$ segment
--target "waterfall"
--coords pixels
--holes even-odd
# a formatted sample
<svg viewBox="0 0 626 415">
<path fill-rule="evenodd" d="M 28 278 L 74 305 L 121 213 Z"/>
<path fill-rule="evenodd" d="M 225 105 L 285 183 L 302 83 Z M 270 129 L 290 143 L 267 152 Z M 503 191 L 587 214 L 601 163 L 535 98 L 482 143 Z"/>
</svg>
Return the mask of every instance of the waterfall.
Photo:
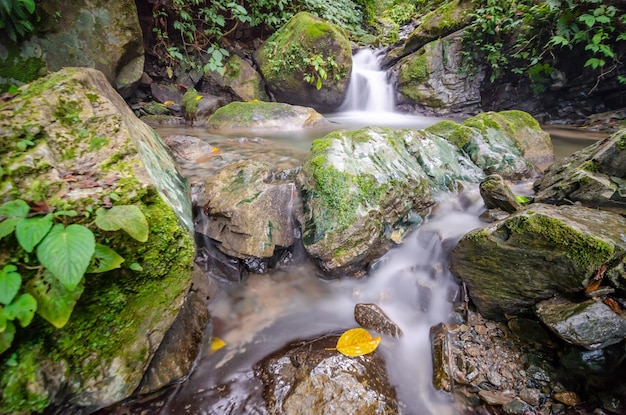
<svg viewBox="0 0 626 415">
<path fill-rule="evenodd" d="M 359 111 L 368 112 L 393 112 L 395 107 L 394 90 L 393 86 L 389 81 L 387 72 L 381 69 L 380 60 L 382 56 L 382 52 L 366 48 L 358 51 L 353 57 L 353 66 L 349 86 L 345 100 L 340 109 L 341 112 Z"/>
</svg>

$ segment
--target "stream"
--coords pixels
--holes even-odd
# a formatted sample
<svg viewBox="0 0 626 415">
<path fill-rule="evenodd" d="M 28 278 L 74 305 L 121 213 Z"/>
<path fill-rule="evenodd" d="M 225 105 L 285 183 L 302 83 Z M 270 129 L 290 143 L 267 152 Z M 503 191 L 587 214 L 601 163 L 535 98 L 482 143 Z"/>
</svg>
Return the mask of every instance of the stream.
<svg viewBox="0 0 626 415">
<path fill-rule="evenodd" d="M 437 206 L 418 229 L 405 238 L 402 244 L 377 260 L 368 276 L 358 279 L 350 278 L 328 281 L 319 278 L 310 264 L 262 275 L 251 274 L 241 283 L 221 283 L 219 293 L 210 303 L 214 336 L 226 342 L 224 347 L 214 351 L 207 344 L 188 379 L 139 401 L 129 402 L 109 414 L 145 413 L 150 414 L 266 414 L 260 381 L 254 376 L 253 366 L 264 357 L 294 340 L 305 339 L 358 326 L 354 319 L 354 306 L 358 303 L 377 303 L 405 334 L 398 341 L 384 335 L 379 349 L 385 358 L 391 382 L 396 386 L 402 415 L 452 415 L 456 412 L 449 396 L 437 392 L 432 385 L 432 369 L 429 333 L 430 326 L 454 320 L 453 302 L 460 297 L 459 288 L 448 268 L 449 253 L 463 234 L 482 225 L 477 216 L 485 209 L 476 186 L 469 186 L 460 194 L 441 194 Z M 386 74 L 377 67 L 377 56 L 369 50 L 355 54 L 353 76 L 348 98 L 337 114 L 327 114 L 333 126 L 286 133 L 254 134 L 278 142 L 305 156 L 313 139 L 339 128 L 353 129 L 368 125 L 422 129 L 441 119 L 394 113 L 393 88 L 388 85 Z M 572 137 L 570 129 L 564 132 L 551 131 L 557 159 L 595 142 L 599 137 Z M 173 134 L 193 135 L 216 145 L 230 137 L 207 134 L 206 129 L 183 126 L 160 126 L 155 128 L 161 137 Z"/>
</svg>

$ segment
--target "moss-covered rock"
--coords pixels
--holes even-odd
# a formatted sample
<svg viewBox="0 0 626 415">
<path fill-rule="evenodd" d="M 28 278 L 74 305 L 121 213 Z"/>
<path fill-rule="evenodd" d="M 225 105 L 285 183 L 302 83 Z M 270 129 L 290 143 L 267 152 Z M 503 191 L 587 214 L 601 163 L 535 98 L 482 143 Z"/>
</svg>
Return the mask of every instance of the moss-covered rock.
<svg viewBox="0 0 626 415">
<path fill-rule="evenodd" d="M 539 169 L 545 165 L 545 161 L 553 159 L 554 157 L 549 135 L 540 128 L 536 120 L 526 113 L 518 111 L 507 111 L 498 113 L 492 112 L 479 114 L 466 120 L 460 124 L 449 121 L 441 122 L 428 127 L 426 131 L 443 137 L 463 150 L 475 164 L 488 174 L 496 173 L 509 180 L 515 180 L 531 178 L 536 176 Z M 525 158 L 526 152 L 531 158 Z"/>
<path fill-rule="evenodd" d="M 42 75 L 39 69 L 44 67 L 50 71 L 57 71 L 62 68 L 73 66 L 99 69 L 123 96 L 131 93 L 143 73 L 144 55 L 141 32 L 135 2 L 131 0 L 125 0 L 117 2 L 85 1 L 69 2 L 57 0 L 50 0 L 38 3 L 39 19 L 35 35 L 18 45 L 18 54 L 12 53 L 8 60 L 0 59 L 0 90 L 12 83 L 19 85 L 29 82 Z M 9 42 L 0 38 L 5 47 L 12 48 Z"/>
<path fill-rule="evenodd" d="M 555 160 L 550 134 L 542 130 L 537 120 L 524 111 L 511 110 L 498 112 L 483 112 L 464 121 L 462 125 L 477 129 L 487 142 L 495 144 L 508 143 L 512 142 L 515 148 L 519 149 L 524 158 L 530 162 L 540 173 L 548 168 Z"/>
<path fill-rule="evenodd" d="M 480 74 L 472 76 L 461 70 L 462 62 L 462 32 L 456 32 L 443 38 L 428 43 L 415 52 L 401 59 L 392 69 L 398 81 L 397 89 L 399 94 L 398 105 L 403 106 L 409 106 L 423 113 L 429 113 L 437 115 L 443 115 L 455 113 L 476 113 L 480 107 L 480 86 L 481 78 Z"/>
<path fill-rule="evenodd" d="M 622 237 L 626 232 L 626 219 L 620 215 L 576 206 L 556 206 L 541 204 L 531 204 L 527 209 L 513 214 L 506 219 L 469 233 L 462 238 L 452 253 L 451 269 L 467 284 L 471 299 L 486 318 L 503 319 L 504 315 L 531 311 L 535 304 L 558 293 L 568 294 L 582 293 L 594 272 L 603 264 L 615 262 L 619 263 L 620 255 L 626 248 L 626 240 Z"/>
<path fill-rule="evenodd" d="M 265 101 L 270 100 L 265 90 L 265 84 L 260 74 L 245 60 L 235 54 L 229 58 L 224 68 L 225 72 L 223 77 L 225 86 L 231 90 L 241 101 L 251 101 L 256 100 Z"/>
<path fill-rule="evenodd" d="M 342 102 L 348 86 L 352 63 L 352 55 L 350 43 L 342 29 L 332 24 L 305 12 L 297 14 L 269 38 L 255 54 L 255 59 L 268 88 L 278 101 L 298 105 L 310 106 L 322 112 L 326 112 L 336 109 Z"/>
<path fill-rule="evenodd" d="M 420 131 L 369 127 L 355 131 L 337 131 L 313 142 L 311 153 L 305 162 L 300 178 L 305 218 L 303 240 L 307 251 L 319 260 L 324 269 L 332 274 L 361 272 L 368 263 L 389 247 L 390 240 L 394 240 L 420 221 L 420 213 L 433 204 L 433 192 L 455 188 L 456 181 L 479 181 L 483 176 L 481 171 L 469 161 L 463 153 L 443 138 Z"/>
<path fill-rule="evenodd" d="M 166 148 L 152 129 L 137 119 L 101 73 L 92 69 L 67 68 L 23 87 L 18 95 L 0 107 L 0 202 L 22 199 L 36 206 L 45 206 L 52 210 L 75 210 L 78 215 L 73 218 L 66 217 L 65 223 L 81 223 L 91 228 L 97 241 L 114 249 L 125 259 L 121 268 L 101 274 L 87 274 L 82 285 L 84 289 L 67 325 L 57 330 L 37 315 L 29 328 L 18 330 L 12 347 L 1 355 L 0 386 L 2 393 L 0 413 L 30 413 L 67 402 L 93 409 L 128 397 L 138 385 L 148 364 L 183 303 L 190 284 L 195 250 L 192 234 L 191 207 L 185 183 Z M 94 226 L 92 214 L 98 207 L 133 204 L 144 214 L 149 227 L 148 241 L 142 244 L 122 231 L 106 232 Z M 14 263 L 24 278 L 23 288 L 41 271 L 34 257 L 24 252 L 11 235 L 0 240 L 0 259 L 3 264 Z"/>
<path fill-rule="evenodd" d="M 328 123 L 326 119 L 314 109 L 300 106 L 281 103 L 274 103 L 258 101 L 254 102 L 233 102 L 218 109 L 207 121 L 207 126 L 214 129 L 234 131 L 240 131 L 252 129 L 269 129 L 292 130 L 321 125 Z"/>
</svg>

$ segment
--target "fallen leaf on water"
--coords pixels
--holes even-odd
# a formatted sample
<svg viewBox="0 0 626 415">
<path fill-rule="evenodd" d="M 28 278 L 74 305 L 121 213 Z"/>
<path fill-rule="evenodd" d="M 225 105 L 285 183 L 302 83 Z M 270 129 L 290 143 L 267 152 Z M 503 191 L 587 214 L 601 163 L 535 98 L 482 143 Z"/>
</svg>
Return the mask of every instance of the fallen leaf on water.
<svg viewBox="0 0 626 415">
<path fill-rule="evenodd" d="M 226 346 L 226 345 L 225 341 L 220 338 L 216 337 L 213 337 L 213 338 L 210 345 L 210 350 L 213 352 L 217 351 Z"/>
<path fill-rule="evenodd" d="M 361 356 L 372 352 L 376 350 L 381 340 L 380 336 L 373 338 L 369 332 L 362 328 L 355 328 L 346 331 L 342 334 L 337 343 L 336 349 L 341 353 L 347 356 Z"/>
</svg>

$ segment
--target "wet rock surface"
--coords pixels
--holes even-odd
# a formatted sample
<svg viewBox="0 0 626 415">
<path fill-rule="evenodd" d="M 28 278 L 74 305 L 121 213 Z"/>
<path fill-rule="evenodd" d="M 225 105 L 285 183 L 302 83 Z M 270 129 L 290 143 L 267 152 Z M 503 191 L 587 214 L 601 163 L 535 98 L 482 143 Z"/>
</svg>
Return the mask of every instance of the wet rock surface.
<svg viewBox="0 0 626 415">
<path fill-rule="evenodd" d="M 255 369 L 255 373 L 264 383 L 264 397 L 270 414 L 325 414 L 329 415 L 342 414 L 398 414 L 398 409 L 394 389 L 388 381 L 384 361 L 376 352 L 362 356 L 352 357 L 345 356 L 334 350 L 340 336 L 327 336 L 317 339 L 292 343 L 284 349 L 263 359 Z"/>
<path fill-rule="evenodd" d="M 402 337 L 402 331 L 397 324 L 390 319 L 378 305 L 374 304 L 368 304 L 360 303 L 355 305 L 354 314 L 356 322 L 360 324 L 364 328 L 374 330 L 380 333 L 396 338 Z"/>
</svg>

